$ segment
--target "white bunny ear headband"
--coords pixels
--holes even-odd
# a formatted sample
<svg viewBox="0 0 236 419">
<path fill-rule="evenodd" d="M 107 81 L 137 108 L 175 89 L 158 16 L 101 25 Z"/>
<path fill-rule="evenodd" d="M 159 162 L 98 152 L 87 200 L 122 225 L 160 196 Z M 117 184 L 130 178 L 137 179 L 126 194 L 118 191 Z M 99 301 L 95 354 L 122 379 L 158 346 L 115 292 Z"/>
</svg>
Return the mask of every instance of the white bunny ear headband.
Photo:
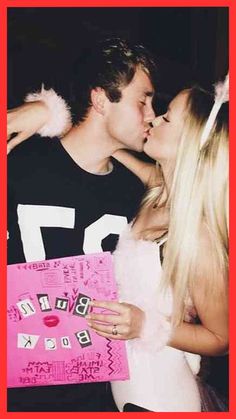
<svg viewBox="0 0 236 419">
<path fill-rule="evenodd" d="M 222 104 L 228 101 L 229 101 L 229 73 L 228 73 L 225 78 L 224 82 L 219 82 L 215 84 L 215 95 L 214 104 L 212 108 L 205 126 L 203 130 L 200 142 L 200 151 L 206 142 L 212 128 L 216 119 L 218 113 L 220 109 Z"/>
</svg>

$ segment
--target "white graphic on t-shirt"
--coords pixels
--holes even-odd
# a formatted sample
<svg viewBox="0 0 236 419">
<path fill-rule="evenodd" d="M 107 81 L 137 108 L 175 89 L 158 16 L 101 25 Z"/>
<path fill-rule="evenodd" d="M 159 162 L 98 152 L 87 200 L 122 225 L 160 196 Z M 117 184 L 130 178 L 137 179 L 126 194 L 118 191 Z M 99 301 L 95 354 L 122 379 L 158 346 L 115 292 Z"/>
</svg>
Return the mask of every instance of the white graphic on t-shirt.
<svg viewBox="0 0 236 419">
<path fill-rule="evenodd" d="M 30 262 L 40 260 L 45 260 L 46 256 L 41 229 L 41 227 L 56 227 L 73 229 L 75 226 L 75 209 L 73 208 L 37 205 L 25 205 L 19 204 L 17 209 L 19 225 L 24 254 L 26 262 Z M 123 216 L 105 214 L 85 229 L 83 249 L 85 253 L 94 253 L 103 251 L 101 244 L 103 239 L 107 237 L 110 234 L 120 234 L 124 229 L 127 224 L 127 218 Z"/>
<path fill-rule="evenodd" d="M 17 209 L 18 217 L 18 221 L 21 233 L 21 238 L 23 245 L 24 255 L 27 263 L 28 262 L 40 260 L 45 260 L 46 255 L 41 231 L 41 227 L 57 227 L 73 229 L 75 224 L 75 209 L 62 207 L 53 206 L 31 205 L 25 205 L 19 204 Z"/>
<path fill-rule="evenodd" d="M 127 224 L 127 219 L 123 216 L 111 215 L 105 214 L 85 229 L 84 243 L 83 247 L 84 253 L 94 253 L 103 251 L 101 244 L 102 240 L 110 234 L 120 234 L 124 229 Z"/>
</svg>

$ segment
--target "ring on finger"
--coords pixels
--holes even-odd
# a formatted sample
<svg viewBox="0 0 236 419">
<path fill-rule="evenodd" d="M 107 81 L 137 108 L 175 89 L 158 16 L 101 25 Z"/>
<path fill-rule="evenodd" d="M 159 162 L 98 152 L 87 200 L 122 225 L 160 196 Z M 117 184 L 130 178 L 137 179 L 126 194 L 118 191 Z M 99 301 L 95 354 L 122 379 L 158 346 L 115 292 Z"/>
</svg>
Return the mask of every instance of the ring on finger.
<svg viewBox="0 0 236 419">
<path fill-rule="evenodd" d="M 112 335 L 116 336 L 118 334 L 117 327 L 116 325 L 113 325 L 112 331 Z"/>
</svg>

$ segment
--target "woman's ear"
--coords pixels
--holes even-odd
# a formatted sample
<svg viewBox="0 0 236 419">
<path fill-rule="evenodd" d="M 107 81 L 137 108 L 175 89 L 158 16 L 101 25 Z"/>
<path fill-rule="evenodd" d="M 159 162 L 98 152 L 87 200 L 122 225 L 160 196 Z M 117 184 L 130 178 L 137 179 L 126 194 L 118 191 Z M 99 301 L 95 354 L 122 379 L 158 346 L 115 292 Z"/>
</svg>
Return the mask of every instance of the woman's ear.
<svg viewBox="0 0 236 419">
<path fill-rule="evenodd" d="M 91 94 L 91 99 L 92 105 L 97 112 L 103 115 L 104 113 L 104 106 L 107 99 L 104 89 L 103 89 L 99 87 L 94 88 L 96 89 L 92 89 Z"/>
</svg>

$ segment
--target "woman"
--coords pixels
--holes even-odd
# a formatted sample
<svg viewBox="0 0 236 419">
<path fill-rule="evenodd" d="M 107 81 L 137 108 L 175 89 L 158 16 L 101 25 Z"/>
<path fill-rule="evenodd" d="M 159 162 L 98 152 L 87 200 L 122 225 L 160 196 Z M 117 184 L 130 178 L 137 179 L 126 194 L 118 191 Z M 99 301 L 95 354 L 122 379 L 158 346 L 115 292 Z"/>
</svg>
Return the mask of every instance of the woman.
<svg viewBox="0 0 236 419">
<path fill-rule="evenodd" d="M 132 320 L 134 333 L 127 342 L 130 377 L 129 381 L 112 383 L 113 395 L 120 411 L 126 403 L 131 403 L 153 411 L 200 411 L 200 399 L 195 379 L 186 361 L 184 351 L 202 355 L 223 355 L 228 349 L 228 334 L 227 327 L 228 315 L 227 294 L 228 238 L 227 198 L 228 186 L 228 105 L 221 102 L 217 114 L 213 96 L 196 87 L 181 92 L 171 103 L 166 114 L 156 118 L 147 138 L 144 149 L 147 154 L 158 162 L 158 166 L 147 165 L 122 152 L 117 152 L 114 156 L 136 173 L 148 187 L 148 192 L 144 199 L 136 218 L 120 238 L 117 249 L 114 255 L 116 274 L 121 300 L 136 306 L 140 309 L 138 316 Z M 99 334 L 107 338 L 122 339 L 128 326 L 124 321 L 122 310 L 122 304 L 112 305 L 106 302 L 93 302 L 92 306 L 107 308 L 117 312 L 109 315 L 89 313 L 88 324 Z"/>
<path fill-rule="evenodd" d="M 147 348 L 141 348 L 142 337 L 136 348 L 131 340 L 127 344 L 131 380 L 121 383 L 112 383 L 113 394 L 119 409 L 128 401 L 142 406 L 150 410 L 159 411 L 168 411 L 189 410 L 188 402 L 194 404 L 194 387 L 191 394 L 191 381 L 184 366 L 183 353 L 173 349 L 207 355 L 219 355 L 226 352 L 228 339 L 227 322 L 228 316 L 227 307 L 228 229 L 227 209 L 228 173 L 228 135 L 227 130 L 228 104 L 222 104 L 213 128 L 206 139 L 202 141 L 203 130 L 211 110 L 213 98 L 203 90 L 194 88 L 181 92 L 171 103 L 166 114 L 155 119 L 154 126 L 150 131 L 144 150 L 148 155 L 159 162 L 162 175 L 149 165 L 145 168 L 144 163 L 140 163 L 133 157 L 125 156 L 125 152 L 119 152 L 114 155 L 137 174 L 150 189 L 131 228 L 121 236 L 115 254 L 116 274 L 122 300 L 136 305 L 145 311 L 150 346 L 158 345 L 162 340 L 163 350 L 159 347 L 156 353 Z M 157 313 L 158 309 L 167 316 L 172 314 L 172 330 L 168 339 L 168 334 Z M 102 336 L 111 337 L 109 327 L 91 322 L 91 326 Z M 168 239 L 164 245 L 163 276 L 161 276 L 158 254 L 168 230 Z M 122 337 L 122 327 L 114 316 L 106 320 L 117 325 L 118 338 Z M 164 297 L 157 285 L 157 278 L 167 292 Z M 199 319 L 197 324 L 191 324 L 186 322 L 191 316 Z M 106 319 L 99 315 L 92 317 L 100 321 Z M 173 304 L 167 290 L 172 290 Z M 189 401 L 182 401 L 180 391 Z M 98 307 L 109 307 L 99 302 Z M 177 384 L 181 376 L 181 386 Z M 169 346 L 164 346 L 165 339 Z M 165 296 L 167 301 L 163 303 Z"/>
</svg>

